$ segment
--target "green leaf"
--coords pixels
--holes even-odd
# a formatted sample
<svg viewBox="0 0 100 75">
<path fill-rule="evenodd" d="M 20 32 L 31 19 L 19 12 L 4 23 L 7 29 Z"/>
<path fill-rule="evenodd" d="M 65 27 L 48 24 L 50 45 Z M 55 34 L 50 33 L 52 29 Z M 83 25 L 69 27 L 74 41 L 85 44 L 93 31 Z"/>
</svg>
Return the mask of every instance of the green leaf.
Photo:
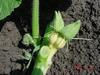
<svg viewBox="0 0 100 75">
<path fill-rule="evenodd" d="M 53 23 L 54 21 L 54 28 L 56 31 L 60 31 L 64 26 L 64 22 L 61 15 L 60 11 L 56 12 L 58 11 L 55 11 L 55 17 Z"/>
<path fill-rule="evenodd" d="M 15 7 L 16 8 L 20 5 L 22 0 L 0 0 L 0 20 L 4 19 L 6 17 L 11 14 L 12 10 L 13 12 Z"/>
<path fill-rule="evenodd" d="M 60 33 L 68 40 L 69 40 L 75 37 L 75 36 L 79 31 L 81 22 L 80 21 L 79 19 L 78 21 L 77 21 L 73 23 L 68 25 L 61 29 Z"/>
</svg>

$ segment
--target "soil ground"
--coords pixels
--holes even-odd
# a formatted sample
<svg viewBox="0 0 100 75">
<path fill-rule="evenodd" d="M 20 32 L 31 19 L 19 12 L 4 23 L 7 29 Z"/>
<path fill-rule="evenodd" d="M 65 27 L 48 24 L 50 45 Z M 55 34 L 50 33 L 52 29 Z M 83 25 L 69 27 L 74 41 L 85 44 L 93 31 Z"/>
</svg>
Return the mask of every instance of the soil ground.
<svg viewBox="0 0 100 75">
<path fill-rule="evenodd" d="M 93 39 L 91 40 L 85 41 L 87 40 L 74 40 L 70 41 L 69 46 L 66 45 L 63 49 L 59 50 L 53 59 L 53 63 L 50 69 L 48 70 L 47 75 L 94 75 L 100 75 L 100 33 L 100 0 L 58 0 L 59 1 L 53 0 L 43 0 L 45 1 L 40 0 L 40 22 L 41 26 L 40 27 L 41 31 L 40 31 L 42 36 L 43 34 L 43 32 L 46 27 L 47 24 L 52 20 L 54 12 L 54 10 L 60 10 L 63 16 L 63 18 L 66 24 L 65 25 L 69 24 L 70 23 L 79 19 L 81 20 L 82 24 L 81 23 L 81 28 L 79 32 L 76 37 L 78 38 Z M 0 21 L 0 75 L 22 75 L 23 71 L 22 70 L 23 68 L 23 64 L 27 63 L 26 62 L 25 60 L 24 62 L 21 56 L 22 52 L 23 49 L 30 50 L 30 48 L 26 48 L 21 44 L 22 36 L 27 32 L 31 32 L 31 1 L 33 0 L 23 0 L 23 2 L 19 8 L 15 9 L 15 12 L 14 12 L 4 20 Z"/>
</svg>

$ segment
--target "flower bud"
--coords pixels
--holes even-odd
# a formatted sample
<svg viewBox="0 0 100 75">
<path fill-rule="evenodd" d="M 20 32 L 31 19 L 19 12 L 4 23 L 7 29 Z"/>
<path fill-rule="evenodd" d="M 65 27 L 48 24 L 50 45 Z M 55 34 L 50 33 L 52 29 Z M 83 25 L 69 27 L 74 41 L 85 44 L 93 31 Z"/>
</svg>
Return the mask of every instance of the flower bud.
<svg viewBox="0 0 100 75">
<path fill-rule="evenodd" d="M 56 42 L 55 45 L 56 48 L 63 48 L 65 46 L 66 42 L 66 40 L 64 38 L 60 37 L 59 37 Z"/>
<path fill-rule="evenodd" d="M 50 48 L 47 46 L 42 46 L 42 47 L 39 52 L 40 57 L 45 58 L 47 58 L 50 52 Z"/>
<path fill-rule="evenodd" d="M 50 39 L 50 44 L 52 44 L 53 45 L 56 41 L 58 37 L 58 33 L 52 33 Z"/>
</svg>

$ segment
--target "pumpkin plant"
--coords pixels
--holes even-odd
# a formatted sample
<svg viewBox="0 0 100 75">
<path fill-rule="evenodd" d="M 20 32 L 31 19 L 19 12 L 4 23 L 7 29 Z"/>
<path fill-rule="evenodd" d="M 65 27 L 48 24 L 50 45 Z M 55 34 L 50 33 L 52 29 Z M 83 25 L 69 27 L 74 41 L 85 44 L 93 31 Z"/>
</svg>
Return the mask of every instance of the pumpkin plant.
<svg viewBox="0 0 100 75">
<path fill-rule="evenodd" d="M 29 60 L 28 65 L 27 63 L 26 69 L 28 69 L 31 62 L 34 54 L 37 50 L 37 55 L 34 62 L 35 62 L 31 75 L 46 75 L 47 70 L 49 69 L 52 64 L 52 59 L 55 54 L 59 49 L 64 47 L 66 43 L 67 43 L 72 39 L 76 36 L 75 35 L 79 32 L 81 22 L 80 21 L 80 20 L 77 21 L 68 25 L 64 24 L 64 22 L 61 15 L 60 11 L 55 11 L 55 15 L 53 20 L 47 27 L 43 38 L 40 37 L 39 32 L 39 0 L 33 0 L 32 16 L 32 35 L 28 34 L 30 33 L 25 34 L 23 40 L 23 44 L 27 45 L 28 47 L 30 44 L 35 47 L 34 48 L 32 51 L 32 53 L 29 53 L 25 51 L 24 52 L 25 56 L 24 54 L 25 59 Z"/>
<path fill-rule="evenodd" d="M 55 15 L 53 20 L 47 27 L 43 38 L 40 37 L 39 30 L 39 0 L 33 0 L 32 15 L 32 35 L 31 35 L 28 33 L 24 35 L 22 43 L 28 46 L 31 44 L 34 48 L 32 51 L 32 53 L 27 53 L 29 52 L 24 51 L 24 58 L 29 61 L 26 67 L 26 69 L 28 69 L 31 63 L 32 65 L 32 62 L 31 62 L 33 58 L 34 53 L 37 52 L 37 55 L 35 59 L 35 63 L 33 67 L 32 72 L 30 75 L 46 75 L 47 70 L 49 69 L 52 64 L 52 59 L 56 52 L 60 49 L 64 47 L 66 43 L 67 43 L 72 39 L 73 39 L 78 32 L 80 28 L 80 24 L 81 24 L 80 20 L 77 21 L 68 25 L 64 24 L 64 22 L 61 15 L 60 11 L 55 11 Z M 0 20 L 4 19 L 6 17 L 11 14 L 11 12 L 21 4 L 21 0 L 0 0 Z"/>
<path fill-rule="evenodd" d="M 32 35 L 31 35 L 28 33 L 24 35 L 22 43 L 28 46 L 31 44 L 34 48 L 32 51 L 32 53 L 27 52 L 24 50 L 23 49 L 24 55 L 24 59 L 28 60 L 29 61 L 27 65 L 26 64 L 26 69 L 28 69 L 31 63 L 32 65 L 32 62 L 31 62 L 33 58 L 34 53 L 37 52 L 37 55 L 34 62 L 35 62 L 34 67 L 33 65 L 32 73 L 29 75 L 46 75 L 47 70 L 49 69 L 52 64 L 52 59 L 56 52 L 60 49 L 64 47 L 66 43 L 67 43 L 72 39 L 91 40 L 91 39 L 78 38 L 74 38 L 75 36 L 79 31 L 81 22 L 80 21 L 80 20 L 77 21 L 73 23 L 69 24 L 68 25 L 64 24 L 64 22 L 61 15 L 60 11 L 55 11 L 55 15 L 53 20 L 47 27 L 43 38 L 40 37 L 39 30 L 39 0 L 33 0 L 32 17 Z M 13 12 L 15 8 L 16 8 L 21 4 L 22 0 L 0 0 L 0 20 L 4 19 L 5 18 L 12 13 L 12 10 Z M 76 65 L 75 68 L 79 70 L 81 70 L 81 69 L 80 65 Z M 93 71 L 93 67 L 91 66 L 92 67 L 88 68 L 88 71 Z M 86 75 L 86 71 L 85 72 L 84 70 L 83 75 Z M 96 73 L 92 72 L 93 75 L 96 75 L 94 74 Z M 89 72 L 88 74 L 90 74 Z"/>
</svg>

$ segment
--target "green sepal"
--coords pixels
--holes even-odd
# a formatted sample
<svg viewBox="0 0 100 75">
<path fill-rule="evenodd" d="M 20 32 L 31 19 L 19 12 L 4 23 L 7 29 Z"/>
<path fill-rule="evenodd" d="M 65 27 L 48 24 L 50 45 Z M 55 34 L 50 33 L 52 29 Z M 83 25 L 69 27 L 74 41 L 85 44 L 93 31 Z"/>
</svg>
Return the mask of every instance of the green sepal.
<svg viewBox="0 0 100 75">
<path fill-rule="evenodd" d="M 81 23 L 80 20 L 77 21 L 71 24 L 67 25 L 63 28 L 61 29 L 60 33 L 68 40 L 70 40 L 75 37 L 75 36 L 79 31 Z"/>
<path fill-rule="evenodd" d="M 22 43 L 27 46 L 29 46 L 31 44 L 34 46 L 36 46 L 36 44 L 34 40 L 31 35 L 27 33 L 27 34 L 24 35 Z"/>
<path fill-rule="evenodd" d="M 54 28 L 56 31 L 60 31 L 64 26 L 64 22 L 62 17 L 60 11 L 56 12 L 58 11 L 55 11 L 55 15 L 53 23 L 54 24 Z"/>
</svg>

